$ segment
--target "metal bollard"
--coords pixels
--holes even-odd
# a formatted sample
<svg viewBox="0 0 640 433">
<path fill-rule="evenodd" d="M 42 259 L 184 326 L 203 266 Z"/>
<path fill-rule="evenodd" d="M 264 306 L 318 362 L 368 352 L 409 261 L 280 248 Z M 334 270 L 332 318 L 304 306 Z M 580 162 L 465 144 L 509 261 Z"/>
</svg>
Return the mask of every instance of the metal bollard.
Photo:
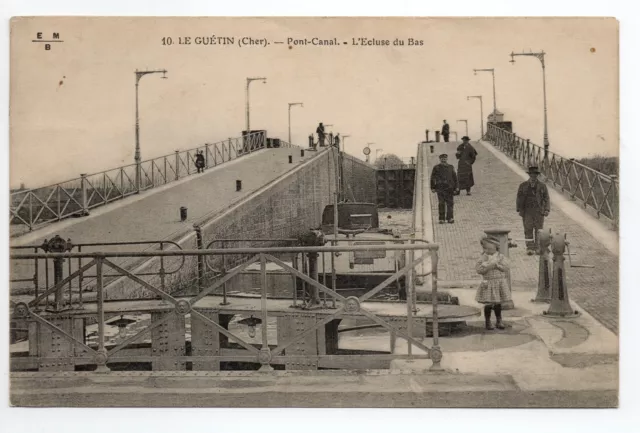
<svg viewBox="0 0 640 433">
<path fill-rule="evenodd" d="M 510 244 L 508 235 L 510 232 L 510 230 L 502 229 L 490 229 L 485 231 L 485 233 L 490 236 L 497 238 L 500 242 L 500 251 L 508 260 L 509 256 L 509 252 Z M 515 307 L 513 301 L 508 301 L 502 304 L 502 308 L 505 310 L 514 309 Z M 507 272 L 507 279 L 510 293 L 512 289 L 511 284 L 511 274 L 509 269 Z"/>
<path fill-rule="evenodd" d="M 434 153 L 434 145 L 430 145 L 430 153 Z"/>
<path fill-rule="evenodd" d="M 567 242 L 565 233 L 556 233 L 552 238 L 551 243 L 551 247 L 554 255 L 553 260 L 553 277 L 551 289 L 551 299 L 549 309 L 543 313 L 546 317 L 561 318 L 565 318 L 576 317 L 580 315 L 578 311 L 572 309 L 569 299 L 569 295 L 566 280 L 566 274 L 564 264 L 564 255 L 565 249 L 569 243 Z"/>
<path fill-rule="evenodd" d="M 300 154 L 301 157 L 304 157 L 304 149 L 301 149 Z"/>
<path fill-rule="evenodd" d="M 180 218 L 181 222 L 184 222 L 187 218 L 187 208 L 183 206 L 184 207 L 180 207 Z"/>
<path fill-rule="evenodd" d="M 290 156 L 289 154 L 288 159 L 289 164 L 291 164 L 293 162 L 293 158 L 291 154 Z"/>
<path fill-rule="evenodd" d="M 242 181 L 240 180 L 236 180 L 236 191 L 241 191 L 242 187 Z"/>
</svg>

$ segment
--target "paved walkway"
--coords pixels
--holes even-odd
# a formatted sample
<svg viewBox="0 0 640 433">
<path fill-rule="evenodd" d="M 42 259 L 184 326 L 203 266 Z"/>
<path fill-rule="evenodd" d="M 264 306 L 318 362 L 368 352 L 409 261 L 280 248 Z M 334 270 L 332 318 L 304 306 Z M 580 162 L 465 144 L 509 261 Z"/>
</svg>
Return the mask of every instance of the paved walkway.
<svg viewBox="0 0 640 433">
<path fill-rule="evenodd" d="M 441 245 L 439 267 L 440 280 L 453 281 L 479 280 L 475 270 L 475 262 L 481 251 L 479 240 L 485 229 L 502 228 L 511 230 L 510 236 L 515 240 L 524 238 L 522 221 L 515 209 L 517 187 L 523 180 L 520 176 L 500 160 L 481 143 L 474 143 L 478 156 L 474 168 L 475 186 L 470 197 L 463 192 L 454 199 L 455 224 L 438 224 L 437 198 L 432 194 L 432 217 L 434 225 L 435 241 Z M 566 232 L 572 254 L 571 259 L 574 264 L 591 264 L 596 268 L 570 268 L 566 262 L 568 288 L 571 298 L 613 332 L 618 333 L 618 301 L 619 290 L 618 271 L 619 265 L 618 256 L 612 253 L 590 233 L 559 209 L 552 197 L 551 212 L 545 223 L 545 228 Z M 512 282 L 513 290 L 535 291 L 537 287 L 539 256 L 526 256 L 524 240 L 517 240 L 518 247 L 510 249 L 512 265 Z M 429 159 L 429 175 L 441 152 L 448 153 L 450 161 L 457 167 L 455 156 L 456 143 L 437 143 Z"/>
</svg>

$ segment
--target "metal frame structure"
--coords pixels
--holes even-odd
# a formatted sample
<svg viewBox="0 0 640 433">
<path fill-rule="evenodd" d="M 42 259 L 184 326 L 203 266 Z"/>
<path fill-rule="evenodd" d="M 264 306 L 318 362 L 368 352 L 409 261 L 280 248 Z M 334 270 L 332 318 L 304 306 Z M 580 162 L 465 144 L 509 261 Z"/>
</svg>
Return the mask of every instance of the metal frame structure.
<svg viewBox="0 0 640 433">
<path fill-rule="evenodd" d="M 31 349 L 28 357 L 13 358 L 14 365 L 30 366 L 42 371 L 72 371 L 77 363 L 96 364 L 96 372 L 108 372 L 107 362 L 152 362 L 154 369 L 169 370 L 184 370 L 187 362 L 200 363 L 200 367 L 223 361 L 258 362 L 263 370 L 272 370 L 271 363 L 317 365 L 322 359 L 377 359 L 382 360 L 405 359 L 432 359 L 432 369 L 439 370 L 442 356 L 438 341 L 437 267 L 439 245 L 433 244 L 417 245 L 385 245 L 377 249 L 404 251 L 408 257 L 407 264 L 364 295 L 345 297 L 278 258 L 273 254 L 318 254 L 370 250 L 365 246 L 246 248 L 173 251 L 121 252 L 100 253 L 12 254 L 10 260 L 54 259 L 89 259 L 82 267 L 28 302 L 14 304 L 11 321 L 28 323 L 37 338 L 49 335 L 43 347 Z M 337 306 L 335 310 L 320 312 L 310 316 L 310 312 L 293 313 L 296 323 L 308 316 L 313 320 L 312 325 L 298 326 L 274 347 L 269 347 L 266 326 L 262 326 L 261 344 L 259 348 L 231 332 L 217 320 L 218 312 L 197 304 L 251 264 L 260 263 L 261 285 L 260 310 L 256 312 L 264 325 L 270 317 L 266 290 L 268 262 L 274 263 L 288 273 L 336 300 Z M 177 298 L 114 263 L 114 258 L 129 257 L 204 257 L 225 254 L 249 254 L 250 258 L 193 297 Z M 320 353 L 304 354 L 285 351 L 335 320 L 347 316 L 365 317 L 390 331 L 391 353 L 399 336 L 408 342 L 408 354 L 368 355 L 329 355 Z M 413 296 L 406 296 L 406 330 L 394 325 L 394 317 L 376 314 L 368 309 L 364 302 L 404 275 L 408 280 L 408 290 L 415 291 L 413 269 L 430 256 L 431 268 L 433 302 L 432 321 L 433 345 L 429 347 L 413 337 L 414 310 L 412 306 Z M 129 311 L 143 311 L 152 314 L 152 320 L 148 327 L 107 350 L 105 343 L 105 315 L 104 268 L 109 268 L 156 295 L 164 301 L 150 305 L 149 301 L 133 301 L 141 304 L 127 307 Z M 47 297 L 91 268 L 95 268 L 96 282 L 96 305 L 86 304 L 61 314 L 41 312 L 37 309 Z M 245 350 L 220 353 L 215 351 L 202 356 L 184 356 L 185 318 L 187 313 L 210 329 L 203 336 L 205 343 L 221 334 L 240 345 Z M 138 353 L 118 354 L 149 332 L 158 334 L 159 345 L 150 354 L 142 355 Z M 97 348 L 90 347 L 84 340 L 82 320 L 92 316 L 97 323 Z M 424 351 L 424 354 L 412 354 L 414 346 Z M 415 251 L 429 252 L 414 259 Z"/>
<path fill-rule="evenodd" d="M 603 216 L 611 221 L 614 229 L 619 227 L 619 181 L 616 175 L 609 176 L 577 162 L 572 159 L 566 159 L 535 144 L 489 122 L 486 137 L 493 145 L 512 158 L 525 168 L 534 165 L 538 166 L 543 176 L 562 192 L 567 193 L 572 200 L 580 200 L 584 209 L 592 209 L 598 218 Z"/>
<path fill-rule="evenodd" d="M 203 151 L 205 156 L 205 168 L 213 167 L 267 147 L 266 136 L 263 132 L 259 132 L 206 145 L 144 161 L 139 164 L 132 164 L 92 174 L 82 174 L 80 177 L 40 188 L 12 192 L 10 198 L 10 224 L 25 226 L 30 231 L 39 226 L 73 216 L 87 215 L 89 210 L 146 190 L 170 183 L 196 173 L 195 159 L 198 151 Z M 136 171 L 139 167 L 141 178 L 138 190 L 136 184 Z M 280 140 L 280 147 L 299 147 Z"/>
</svg>

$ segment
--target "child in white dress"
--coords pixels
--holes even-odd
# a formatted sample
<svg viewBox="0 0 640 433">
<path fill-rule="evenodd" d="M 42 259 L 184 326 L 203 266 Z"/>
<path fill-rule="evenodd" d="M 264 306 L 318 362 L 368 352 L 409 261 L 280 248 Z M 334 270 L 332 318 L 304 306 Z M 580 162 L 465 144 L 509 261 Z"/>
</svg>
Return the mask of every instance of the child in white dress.
<svg viewBox="0 0 640 433">
<path fill-rule="evenodd" d="M 496 318 L 496 327 L 499 329 L 505 329 L 502 320 L 501 312 L 503 303 L 511 300 L 511 296 L 507 279 L 507 272 L 509 268 L 509 262 L 499 251 L 499 240 L 493 237 L 485 237 L 480 240 L 483 247 L 483 252 L 476 264 L 476 271 L 483 276 L 483 280 L 478 289 L 476 295 L 476 301 L 484 305 L 485 325 L 487 330 L 494 329 L 491 323 L 491 310 L 494 310 Z"/>
</svg>

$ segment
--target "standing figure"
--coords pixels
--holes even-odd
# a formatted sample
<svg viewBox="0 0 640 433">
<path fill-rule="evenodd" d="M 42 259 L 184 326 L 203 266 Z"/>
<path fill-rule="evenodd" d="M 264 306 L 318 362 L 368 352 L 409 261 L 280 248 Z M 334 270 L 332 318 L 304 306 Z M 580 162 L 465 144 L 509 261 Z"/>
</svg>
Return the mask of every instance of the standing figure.
<svg viewBox="0 0 640 433">
<path fill-rule="evenodd" d="M 204 172 L 205 164 L 205 158 L 203 152 L 204 151 L 198 151 L 196 155 L 195 163 L 197 170 L 198 174 Z"/>
<path fill-rule="evenodd" d="M 326 146 L 325 145 L 324 143 L 325 139 L 325 132 L 324 127 L 322 121 L 317 128 L 316 131 L 316 132 L 318 135 L 319 146 L 322 147 Z"/>
<path fill-rule="evenodd" d="M 538 180 L 540 172 L 537 166 L 533 166 L 528 169 L 529 179 L 521 184 L 518 189 L 516 203 L 516 210 L 523 219 L 524 233 L 526 239 L 530 240 L 526 242 L 527 254 L 532 255 L 536 253 L 537 238 L 538 230 L 543 229 L 544 223 L 544 217 L 548 216 L 550 209 L 550 201 L 547 186 Z"/>
<path fill-rule="evenodd" d="M 340 147 L 340 137 L 338 132 L 334 138 L 334 146 L 338 148 L 339 151 Z"/>
<path fill-rule="evenodd" d="M 502 303 L 511 301 L 511 295 L 508 284 L 507 277 L 507 272 L 509 268 L 509 262 L 499 251 L 500 242 L 496 238 L 487 236 L 482 238 L 480 242 L 483 248 L 483 252 L 476 264 L 476 270 L 478 274 L 482 275 L 483 279 L 477 291 L 475 299 L 478 303 L 484 304 L 485 326 L 488 331 L 494 329 L 491 323 L 491 311 L 495 311 L 496 321 L 496 328 L 501 329 L 505 329 L 501 319 Z"/>
<path fill-rule="evenodd" d="M 454 199 L 454 195 L 458 190 L 458 179 L 454 167 L 447 163 L 448 155 L 442 153 L 439 157 L 441 162 L 433 168 L 430 181 L 431 190 L 437 193 L 438 200 L 439 224 L 445 223 L 445 216 L 447 222 L 454 223 L 454 215 L 453 211 Z"/>
<path fill-rule="evenodd" d="M 450 127 L 446 120 L 443 120 L 444 123 L 442 127 L 441 133 L 444 138 L 444 141 L 449 143 Z"/>
<path fill-rule="evenodd" d="M 463 142 L 457 148 L 456 157 L 459 161 L 458 164 L 459 190 L 466 189 L 467 195 L 471 195 L 471 187 L 475 186 L 472 165 L 476 162 L 477 152 L 474 147 L 470 144 L 468 135 L 461 138 Z"/>
</svg>

